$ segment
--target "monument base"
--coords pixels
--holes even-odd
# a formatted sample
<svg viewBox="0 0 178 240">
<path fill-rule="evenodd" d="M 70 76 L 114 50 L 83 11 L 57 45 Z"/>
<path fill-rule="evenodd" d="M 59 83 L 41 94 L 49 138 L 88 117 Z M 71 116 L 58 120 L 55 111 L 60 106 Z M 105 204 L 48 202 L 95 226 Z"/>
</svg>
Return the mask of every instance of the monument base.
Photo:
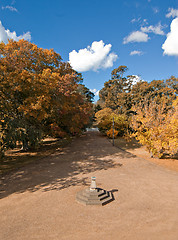
<svg viewBox="0 0 178 240">
<path fill-rule="evenodd" d="M 84 204 L 85 205 L 105 205 L 110 202 L 114 200 L 114 198 L 112 192 L 109 192 L 105 190 L 100 188 L 96 188 L 96 189 L 91 191 L 90 188 L 87 188 L 83 190 L 78 192 L 76 195 L 76 200 L 80 203 Z"/>
</svg>

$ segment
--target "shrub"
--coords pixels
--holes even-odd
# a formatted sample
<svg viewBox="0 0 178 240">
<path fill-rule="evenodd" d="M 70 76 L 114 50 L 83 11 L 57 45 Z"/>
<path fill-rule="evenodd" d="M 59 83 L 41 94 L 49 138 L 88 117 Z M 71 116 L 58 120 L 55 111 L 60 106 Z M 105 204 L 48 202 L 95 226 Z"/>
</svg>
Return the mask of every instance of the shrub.
<svg viewBox="0 0 178 240">
<path fill-rule="evenodd" d="M 111 130 L 113 126 L 113 119 L 114 121 L 114 129 L 116 130 L 117 136 L 122 136 L 128 132 L 129 125 L 127 116 L 126 116 L 122 114 L 118 114 L 114 113 L 111 109 L 107 108 L 104 108 L 96 113 L 96 120 L 99 130 L 103 133 L 107 135 L 107 132 Z M 108 133 L 109 135 L 111 134 L 109 133 Z"/>
<path fill-rule="evenodd" d="M 108 138 L 113 138 L 113 130 L 111 127 L 111 129 L 107 131 L 107 134 Z M 118 135 L 119 131 L 118 131 L 114 129 L 114 137 L 115 139 Z"/>
</svg>

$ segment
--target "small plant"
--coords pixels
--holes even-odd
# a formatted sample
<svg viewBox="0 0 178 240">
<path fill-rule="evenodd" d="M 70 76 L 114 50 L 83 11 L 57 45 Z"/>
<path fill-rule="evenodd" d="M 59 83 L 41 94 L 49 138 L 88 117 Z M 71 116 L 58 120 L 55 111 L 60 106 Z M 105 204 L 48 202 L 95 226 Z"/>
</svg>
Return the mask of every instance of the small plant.
<svg viewBox="0 0 178 240">
<path fill-rule="evenodd" d="M 111 129 L 107 131 L 107 135 L 109 139 L 110 137 L 112 140 L 113 136 L 113 130 L 111 127 Z M 118 135 L 119 131 L 118 131 L 114 129 L 114 137 L 115 139 Z"/>
</svg>

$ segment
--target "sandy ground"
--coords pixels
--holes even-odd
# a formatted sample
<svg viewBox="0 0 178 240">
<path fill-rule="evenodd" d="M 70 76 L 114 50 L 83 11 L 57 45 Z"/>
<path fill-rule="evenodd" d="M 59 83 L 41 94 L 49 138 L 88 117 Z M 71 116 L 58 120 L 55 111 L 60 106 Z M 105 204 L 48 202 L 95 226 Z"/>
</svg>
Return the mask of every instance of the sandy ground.
<svg viewBox="0 0 178 240">
<path fill-rule="evenodd" d="M 178 240 L 178 173 L 155 164 L 126 151 L 112 146 L 108 140 L 97 132 L 87 132 L 86 134 L 75 140 L 67 147 L 49 157 L 40 160 L 30 164 L 1 178 L 0 193 L 0 239 L 5 240 L 88 240 L 94 239 L 115 240 Z M 77 192 L 90 185 L 90 180 L 91 176 L 95 176 L 97 180 L 97 186 L 109 191 L 113 190 L 115 200 L 104 206 L 85 206 L 75 201 L 75 196 Z"/>
</svg>

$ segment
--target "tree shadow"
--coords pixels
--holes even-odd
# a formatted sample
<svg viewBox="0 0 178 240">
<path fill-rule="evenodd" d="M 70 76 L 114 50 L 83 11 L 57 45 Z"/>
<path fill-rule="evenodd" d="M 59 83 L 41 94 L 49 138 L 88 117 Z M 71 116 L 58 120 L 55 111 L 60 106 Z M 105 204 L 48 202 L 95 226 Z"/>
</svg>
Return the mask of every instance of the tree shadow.
<svg viewBox="0 0 178 240">
<path fill-rule="evenodd" d="M 61 150 L 57 151 L 53 154 L 38 161 L 33 162 L 10 173 L 2 176 L 0 182 L 0 198 L 6 197 L 14 193 L 22 193 L 26 191 L 34 192 L 40 190 L 45 192 L 53 190 L 59 190 L 67 188 L 71 186 L 83 185 L 86 186 L 90 184 L 88 177 L 85 176 L 85 174 L 93 173 L 100 170 L 106 170 L 112 168 L 117 168 L 122 166 L 122 164 L 113 160 L 115 156 L 122 158 L 133 158 L 134 155 L 122 150 L 120 150 L 114 147 L 104 138 L 97 132 L 87 132 L 79 138 L 77 138 L 70 144 L 66 147 Z"/>
<path fill-rule="evenodd" d="M 22 144 L 18 143 L 16 148 L 7 150 L 5 153 L 5 157 L 0 159 L 0 176 L 16 169 L 30 163 L 30 162 L 39 161 L 40 158 L 43 158 L 48 156 L 60 149 L 61 149 L 65 146 L 70 143 L 71 139 L 48 138 L 44 139 L 37 149 L 30 149 L 26 150 L 22 149 Z"/>
<path fill-rule="evenodd" d="M 120 147 L 122 149 L 127 151 L 128 150 L 138 149 L 139 148 L 143 146 L 135 139 L 131 139 L 130 141 L 126 141 L 124 138 L 118 137 L 120 138 L 115 139 L 115 143 L 116 147 Z"/>
<path fill-rule="evenodd" d="M 129 141 L 127 141 L 123 138 L 119 137 L 120 138 L 115 139 L 115 146 L 120 149 L 125 151 L 134 150 L 138 150 L 144 147 L 143 146 L 142 144 L 141 144 L 135 139 L 134 138 Z M 160 159 L 169 159 L 178 160 L 178 153 L 172 155 L 167 153 L 164 153 L 161 157 Z M 151 152 L 149 153 L 149 152 L 145 147 L 145 151 L 146 153 L 144 154 L 148 154 L 148 152 L 151 158 L 153 157 Z M 111 139 L 110 142 L 112 142 Z M 155 155 L 154 157 L 156 157 Z"/>
</svg>

